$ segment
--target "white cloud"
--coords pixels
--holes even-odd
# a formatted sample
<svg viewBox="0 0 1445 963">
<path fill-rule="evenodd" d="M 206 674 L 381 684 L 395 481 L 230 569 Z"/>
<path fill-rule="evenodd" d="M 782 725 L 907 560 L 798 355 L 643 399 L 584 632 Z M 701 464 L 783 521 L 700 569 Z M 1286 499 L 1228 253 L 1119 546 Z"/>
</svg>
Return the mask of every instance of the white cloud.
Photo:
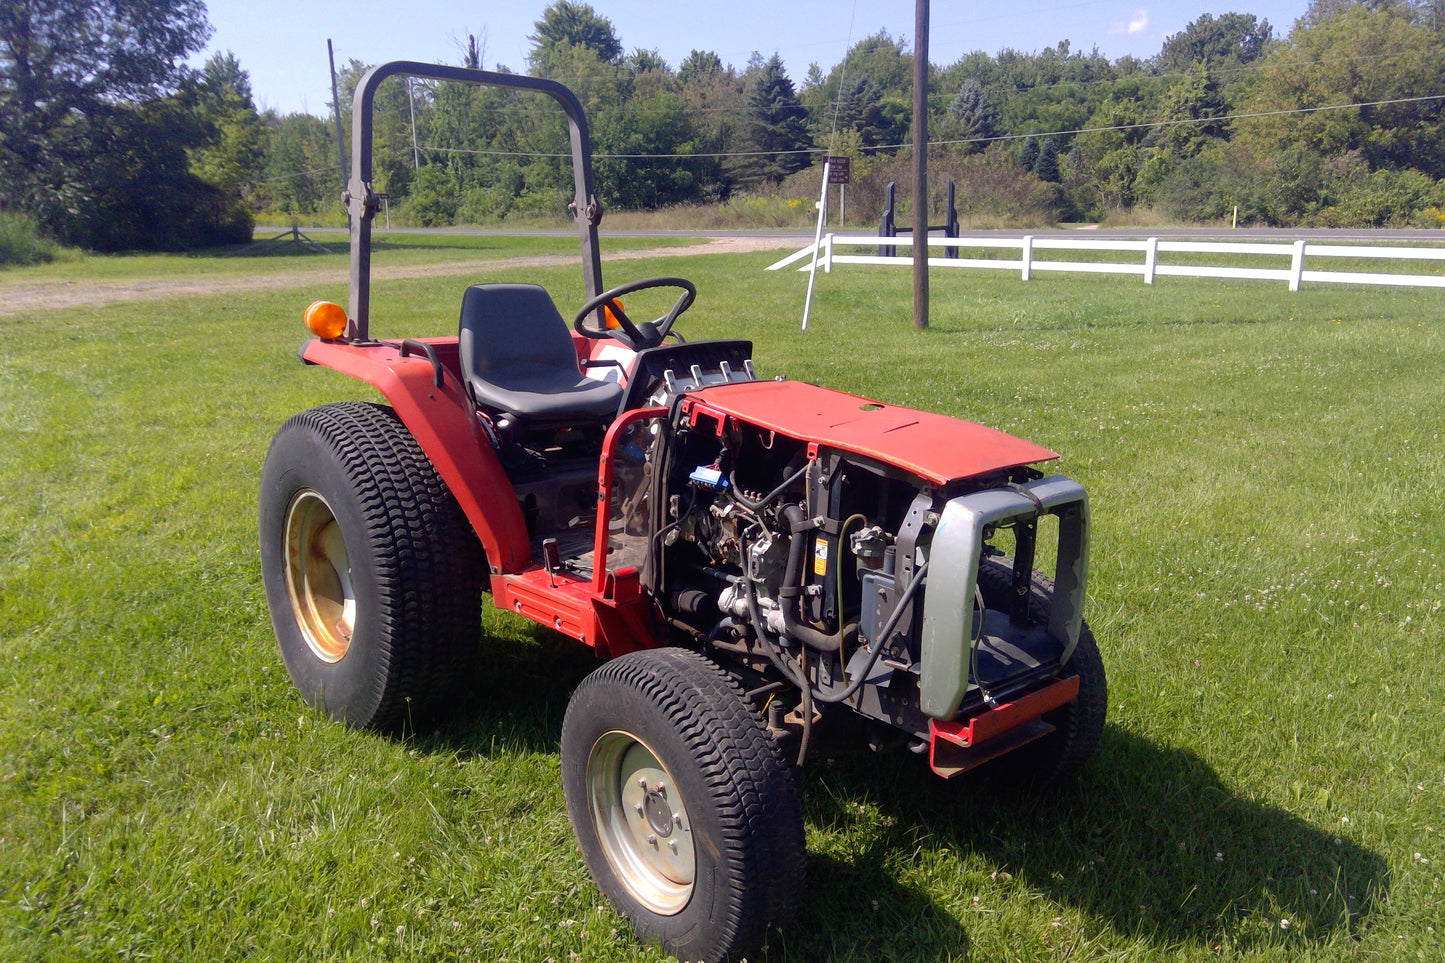
<svg viewBox="0 0 1445 963">
<path fill-rule="evenodd" d="M 1143 33 L 1149 26 L 1149 12 L 1142 8 L 1137 8 L 1129 20 L 1113 20 L 1108 29 L 1109 34 L 1124 34 L 1133 35 Z"/>
</svg>

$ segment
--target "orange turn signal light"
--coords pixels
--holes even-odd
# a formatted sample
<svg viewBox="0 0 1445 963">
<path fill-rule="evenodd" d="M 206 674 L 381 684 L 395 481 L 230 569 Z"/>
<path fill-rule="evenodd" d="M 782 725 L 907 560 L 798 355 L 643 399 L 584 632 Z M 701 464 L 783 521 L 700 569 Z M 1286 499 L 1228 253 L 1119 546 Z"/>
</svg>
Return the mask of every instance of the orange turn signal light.
<svg viewBox="0 0 1445 963">
<path fill-rule="evenodd" d="M 341 337 L 347 325 L 347 317 L 345 309 L 337 303 L 324 300 L 316 300 L 304 312 L 304 324 L 313 334 L 322 339 L 336 339 Z"/>
<path fill-rule="evenodd" d="M 621 323 L 617 318 L 613 308 L 615 302 L 617 309 L 625 311 L 625 306 L 620 298 L 617 298 L 603 304 L 603 315 L 607 329 L 611 329 L 621 327 Z"/>
</svg>

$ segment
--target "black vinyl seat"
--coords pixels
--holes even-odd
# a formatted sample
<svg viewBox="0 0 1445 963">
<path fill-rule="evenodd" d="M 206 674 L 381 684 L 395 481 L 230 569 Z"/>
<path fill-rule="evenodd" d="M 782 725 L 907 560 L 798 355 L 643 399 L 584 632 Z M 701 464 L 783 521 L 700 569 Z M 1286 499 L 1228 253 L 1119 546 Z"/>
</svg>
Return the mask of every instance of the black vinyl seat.
<svg viewBox="0 0 1445 963">
<path fill-rule="evenodd" d="M 608 422 L 616 415 L 623 392 L 618 383 L 587 378 L 580 369 L 570 331 L 545 288 L 530 284 L 480 284 L 467 287 L 460 312 L 459 347 L 463 377 L 475 403 L 483 409 L 508 417 L 524 430 Z"/>
</svg>

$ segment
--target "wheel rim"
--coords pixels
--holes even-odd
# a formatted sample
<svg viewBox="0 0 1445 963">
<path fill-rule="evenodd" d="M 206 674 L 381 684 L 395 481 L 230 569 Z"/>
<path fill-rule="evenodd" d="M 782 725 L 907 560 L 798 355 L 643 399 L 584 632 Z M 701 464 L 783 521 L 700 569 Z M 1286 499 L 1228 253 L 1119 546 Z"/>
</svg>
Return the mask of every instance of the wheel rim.
<svg viewBox="0 0 1445 963">
<path fill-rule="evenodd" d="M 614 873 L 632 897 L 649 910 L 660 915 L 675 915 L 687 905 L 694 888 L 696 861 L 691 821 L 682 797 L 671 774 L 648 746 L 629 733 L 616 729 L 601 736 L 594 745 L 587 763 L 586 788 L 592 818 L 602 849 Z"/>
<path fill-rule="evenodd" d="M 329 505 L 319 493 L 309 489 L 296 493 L 288 507 L 285 524 L 285 571 L 287 592 L 296 621 L 311 651 L 324 662 L 337 663 L 348 650 L 355 629 L 356 604 L 348 556 L 340 528 Z"/>
</svg>

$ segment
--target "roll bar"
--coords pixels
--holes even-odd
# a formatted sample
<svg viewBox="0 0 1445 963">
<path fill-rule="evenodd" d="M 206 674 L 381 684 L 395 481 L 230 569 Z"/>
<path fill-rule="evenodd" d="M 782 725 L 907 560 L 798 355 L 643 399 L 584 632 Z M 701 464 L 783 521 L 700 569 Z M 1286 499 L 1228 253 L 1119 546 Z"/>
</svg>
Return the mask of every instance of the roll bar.
<svg viewBox="0 0 1445 963">
<path fill-rule="evenodd" d="M 372 191 L 372 112 L 375 91 L 382 80 L 397 75 L 537 91 L 553 98 L 562 107 L 568 121 L 574 176 L 575 196 L 571 206 L 579 226 L 585 291 L 588 301 L 602 292 L 597 226 L 602 212 L 594 193 L 588 127 L 581 104 L 569 88 L 549 79 L 409 61 L 394 61 L 371 68 L 358 83 L 352 103 L 352 172 L 343 196 L 350 218 L 350 288 L 347 325 L 344 335 L 347 339 L 364 341 L 369 338 L 369 288 L 372 221 L 380 205 L 380 198 Z"/>
</svg>

